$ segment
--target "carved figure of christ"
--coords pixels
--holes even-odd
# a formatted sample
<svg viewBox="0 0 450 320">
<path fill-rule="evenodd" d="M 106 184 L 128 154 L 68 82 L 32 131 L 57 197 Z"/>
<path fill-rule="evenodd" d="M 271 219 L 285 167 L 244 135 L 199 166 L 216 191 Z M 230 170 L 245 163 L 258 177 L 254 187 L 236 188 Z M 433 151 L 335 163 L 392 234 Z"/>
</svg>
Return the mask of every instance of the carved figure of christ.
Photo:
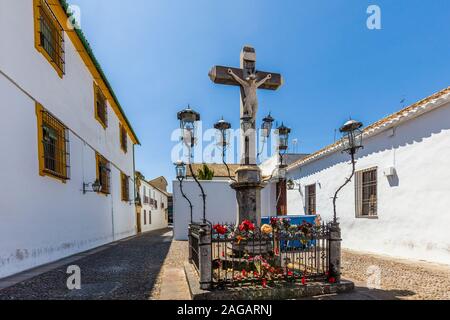
<svg viewBox="0 0 450 320">
<path fill-rule="evenodd" d="M 244 80 L 234 73 L 232 69 L 228 69 L 228 72 L 243 89 L 244 91 L 244 95 L 243 99 L 244 105 L 243 111 L 245 116 L 250 116 L 255 122 L 258 110 L 258 106 L 257 89 L 263 85 L 269 80 L 272 79 L 272 75 L 268 74 L 265 78 L 260 81 L 255 80 L 257 79 L 256 74 L 250 74 L 248 78 Z"/>
</svg>

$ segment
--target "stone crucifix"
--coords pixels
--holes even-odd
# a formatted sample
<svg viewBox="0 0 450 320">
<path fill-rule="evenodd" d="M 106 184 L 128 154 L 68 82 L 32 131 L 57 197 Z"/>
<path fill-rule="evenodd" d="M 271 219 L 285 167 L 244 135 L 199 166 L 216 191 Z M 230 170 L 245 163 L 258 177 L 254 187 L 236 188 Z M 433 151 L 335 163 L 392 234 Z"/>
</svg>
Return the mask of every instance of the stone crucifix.
<svg viewBox="0 0 450 320">
<path fill-rule="evenodd" d="M 235 190 L 238 204 L 238 208 L 237 225 L 245 220 L 249 220 L 253 222 L 257 225 L 261 225 L 261 190 L 264 186 L 261 175 L 261 169 L 257 166 L 256 135 L 256 123 L 258 108 L 257 89 L 276 90 L 283 85 L 283 80 L 281 75 L 277 73 L 269 73 L 256 70 L 256 54 L 255 49 L 249 46 L 245 46 L 241 53 L 241 69 L 222 66 L 216 66 L 211 69 L 209 76 L 212 81 L 217 84 L 236 86 L 240 87 L 241 91 L 241 107 L 240 111 L 241 121 L 245 118 L 250 118 L 252 130 L 245 132 L 241 129 L 240 146 L 240 160 L 241 166 L 236 172 L 236 181 L 230 186 Z"/>
<path fill-rule="evenodd" d="M 246 45 L 241 52 L 241 68 L 239 69 L 230 67 L 218 66 L 213 67 L 209 73 L 209 77 L 214 83 L 226 85 L 239 86 L 241 90 L 241 119 L 245 117 L 251 117 L 253 124 L 253 132 L 249 133 L 242 132 L 241 137 L 240 160 L 242 165 L 256 165 L 256 120 L 258 109 L 257 89 L 276 90 L 283 85 L 283 80 L 281 75 L 277 73 L 269 73 L 256 70 L 256 53 L 254 48 Z"/>
</svg>

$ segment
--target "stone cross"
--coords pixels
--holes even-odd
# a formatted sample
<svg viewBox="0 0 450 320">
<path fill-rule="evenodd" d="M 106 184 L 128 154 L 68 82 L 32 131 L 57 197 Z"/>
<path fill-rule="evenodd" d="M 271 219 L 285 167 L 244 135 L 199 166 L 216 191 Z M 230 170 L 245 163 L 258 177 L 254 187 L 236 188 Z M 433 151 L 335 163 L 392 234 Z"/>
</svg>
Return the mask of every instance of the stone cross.
<svg viewBox="0 0 450 320">
<path fill-rule="evenodd" d="M 209 76 L 214 83 L 219 84 L 235 86 L 239 86 L 241 90 L 241 106 L 240 113 L 242 126 L 244 117 L 250 125 L 251 129 L 245 131 L 241 129 L 240 146 L 240 160 L 241 166 L 236 172 L 236 180 L 231 186 L 236 192 L 238 206 L 237 225 L 245 220 L 250 220 L 259 226 L 261 223 L 261 190 L 265 185 L 262 180 L 260 168 L 257 166 L 256 139 L 256 120 L 258 109 L 257 89 L 276 90 L 283 85 L 283 80 L 281 74 L 264 72 L 256 70 L 256 54 L 255 49 L 249 46 L 245 46 L 241 53 L 241 69 L 222 66 L 216 66 L 211 69 Z"/>
<path fill-rule="evenodd" d="M 241 112 L 240 110 L 241 119 L 244 117 L 250 117 L 252 120 L 252 129 L 250 133 L 241 132 L 240 159 L 241 164 L 250 165 L 256 165 L 256 119 L 258 108 L 257 89 L 276 90 L 283 85 L 283 80 L 281 74 L 264 72 L 256 70 L 256 54 L 255 49 L 249 46 L 245 46 L 240 54 L 241 65 L 240 69 L 236 68 L 221 66 L 216 66 L 211 69 L 209 76 L 214 83 L 219 84 L 235 86 L 239 86 L 241 90 Z"/>
</svg>

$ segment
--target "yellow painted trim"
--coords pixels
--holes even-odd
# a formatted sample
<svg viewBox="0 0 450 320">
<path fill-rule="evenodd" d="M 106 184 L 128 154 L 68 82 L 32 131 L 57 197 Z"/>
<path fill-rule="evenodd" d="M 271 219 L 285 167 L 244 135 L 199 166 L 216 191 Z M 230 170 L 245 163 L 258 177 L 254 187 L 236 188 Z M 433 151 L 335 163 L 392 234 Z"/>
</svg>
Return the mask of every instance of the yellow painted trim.
<svg viewBox="0 0 450 320">
<path fill-rule="evenodd" d="M 120 123 L 122 123 L 125 127 L 134 144 L 138 144 L 138 140 L 127 123 L 120 109 L 113 98 L 111 93 L 102 78 L 94 63 L 90 57 L 80 39 L 74 30 L 70 29 L 67 25 L 67 16 L 63 8 L 58 0 L 46 0 L 61 25 L 77 51 L 96 82 L 99 86 L 119 119 Z"/>
<path fill-rule="evenodd" d="M 43 141 L 42 122 L 43 121 L 42 117 L 42 113 L 44 109 L 42 105 L 38 103 L 36 103 L 36 107 L 37 125 L 38 152 L 39 170 L 39 175 L 42 177 L 49 177 L 57 180 L 65 184 L 67 183 L 67 180 L 52 174 L 46 170 L 45 171 L 44 154 L 44 147 L 42 141 Z"/>
<path fill-rule="evenodd" d="M 35 47 L 37 51 L 41 53 L 52 66 L 55 70 L 60 78 L 62 79 L 64 74 L 62 70 L 60 68 L 52 59 L 45 49 L 41 46 L 40 42 L 40 38 L 39 33 L 40 35 L 39 10 L 39 6 L 41 1 L 46 1 L 44 0 L 33 0 L 34 23 L 35 43 Z"/>
<path fill-rule="evenodd" d="M 107 130 L 105 129 L 109 126 L 107 124 L 103 122 L 101 118 L 98 116 L 97 107 L 97 88 L 103 95 L 103 93 L 99 86 L 94 82 L 93 81 L 94 97 L 94 116 L 97 121 L 102 125 L 103 129 Z M 105 96 L 106 106 L 106 117 L 108 117 L 108 101 L 106 97 Z"/>
</svg>

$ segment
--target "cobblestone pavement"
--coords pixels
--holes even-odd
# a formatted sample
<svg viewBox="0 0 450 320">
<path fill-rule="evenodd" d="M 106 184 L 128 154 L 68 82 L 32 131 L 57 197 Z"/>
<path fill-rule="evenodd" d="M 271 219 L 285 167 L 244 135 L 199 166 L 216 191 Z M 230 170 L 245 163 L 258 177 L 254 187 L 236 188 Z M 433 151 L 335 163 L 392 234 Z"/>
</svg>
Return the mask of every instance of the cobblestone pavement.
<svg viewBox="0 0 450 320">
<path fill-rule="evenodd" d="M 355 282 L 358 288 L 356 291 L 369 295 L 376 299 L 429 300 L 446 300 L 450 299 L 450 266 L 435 264 L 431 263 L 398 259 L 358 252 L 344 250 L 342 259 L 343 267 L 343 277 Z M 381 280 L 380 287 L 375 290 L 371 290 L 367 289 L 367 280 L 377 279 L 374 276 L 378 270 L 381 271 Z"/>
<path fill-rule="evenodd" d="M 121 242 L 102 251 L 89 255 L 69 264 L 81 267 L 81 290 L 68 291 L 66 284 L 68 276 L 66 273 L 68 265 L 50 271 L 0 291 L 0 300 L 24 299 L 29 300 L 45 300 L 50 299 L 63 300 L 90 300 L 94 299 L 107 300 L 114 299 L 123 300 L 127 299 L 136 300 L 148 300 L 172 242 L 172 235 L 169 229 L 147 233 Z"/>
<path fill-rule="evenodd" d="M 165 260 L 161 271 L 152 292 L 151 299 L 158 300 L 177 299 L 175 300 L 184 299 L 190 299 L 189 289 L 188 288 L 184 273 L 184 264 L 188 259 L 188 241 L 173 241 L 168 254 Z M 181 279 L 182 277 L 185 283 L 181 284 Z M 173 292 L 170 292 L 170 288 L 174 288 Z M 174 280 L 177 283 L 173 283 Z"/>
</svg>

